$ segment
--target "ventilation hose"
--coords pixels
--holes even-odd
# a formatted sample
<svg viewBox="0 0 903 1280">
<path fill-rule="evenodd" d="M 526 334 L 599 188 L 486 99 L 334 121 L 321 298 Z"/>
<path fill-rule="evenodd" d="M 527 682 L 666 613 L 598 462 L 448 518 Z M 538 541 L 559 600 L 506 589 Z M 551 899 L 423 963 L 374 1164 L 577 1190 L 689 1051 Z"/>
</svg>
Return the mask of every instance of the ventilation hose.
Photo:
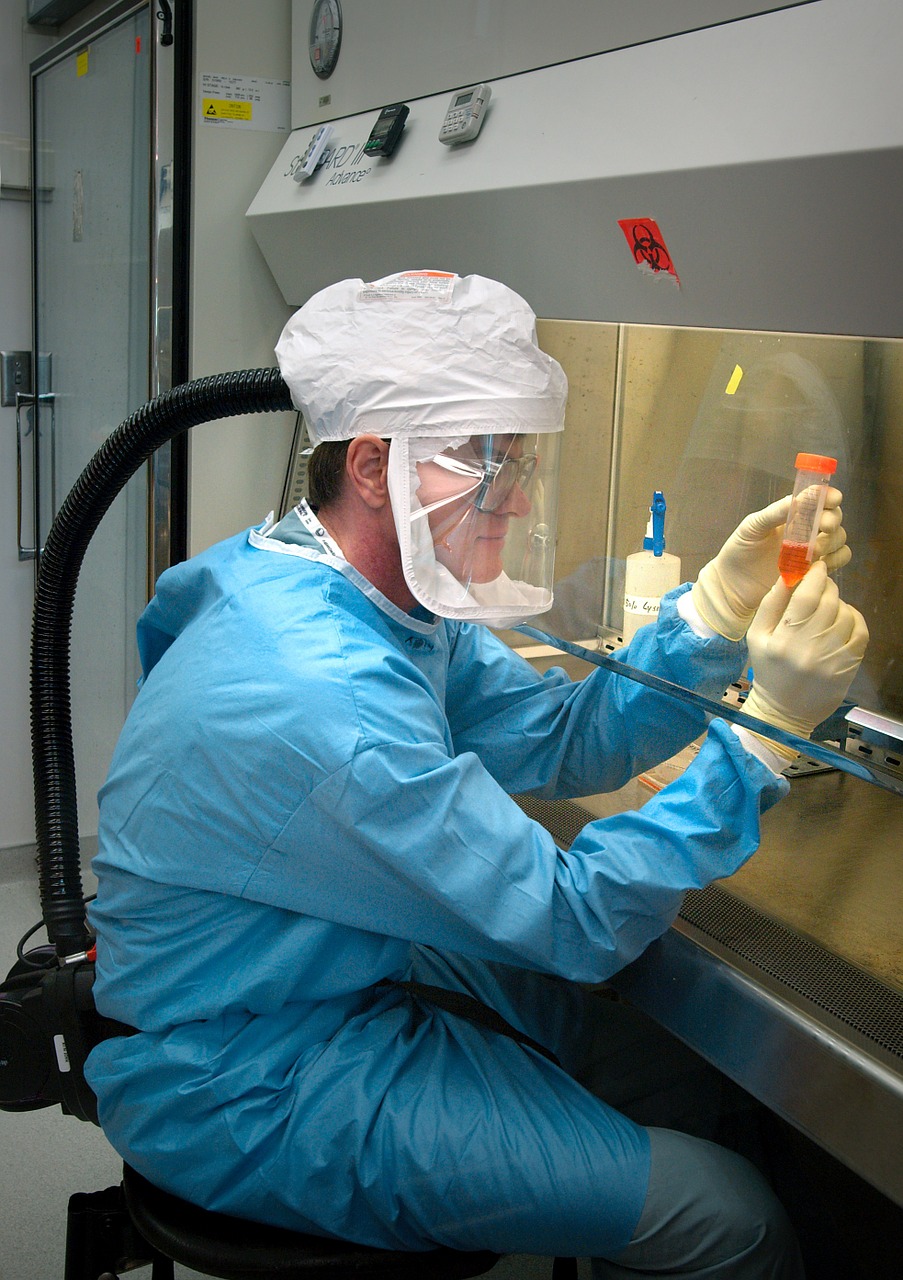
<svg viewBox="0 0 903 1280">
<path fill-rule="evenodd" d="M 145 404 L 112 432 L 79 477 L 54 519 L 40 560 L 33 619 L 31 659 L 31 721 L 38 867 L 42 914 L 47 933 L 60 959 L 84 952 L 90 944 L 81 877 L 76 786 L 70 706 L 70 654 L 73 607 L 77 581 L 87 547 L 104 514 L 130 478 L 161 445 L 194 426 L 217 419 L 293 408 L 290 393 L 278 369 L 256 369 L 220 374 L 178 386 Z"/>
</svg>

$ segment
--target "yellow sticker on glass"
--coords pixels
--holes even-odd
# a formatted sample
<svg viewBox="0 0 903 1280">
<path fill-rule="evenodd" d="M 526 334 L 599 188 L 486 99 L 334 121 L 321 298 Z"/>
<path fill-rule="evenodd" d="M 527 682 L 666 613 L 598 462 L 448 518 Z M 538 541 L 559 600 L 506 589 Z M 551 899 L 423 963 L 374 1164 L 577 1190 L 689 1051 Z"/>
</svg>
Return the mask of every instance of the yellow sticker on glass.
<svg viewBox="0 0 903 1280">
<path fill-rule="evenodd" d="M 86 48 L 77 53 L 76 60 L 76 67 L 77 77 L 82 77 L 88 73 L 89 55 L 89 50 Z"/>
</svg>

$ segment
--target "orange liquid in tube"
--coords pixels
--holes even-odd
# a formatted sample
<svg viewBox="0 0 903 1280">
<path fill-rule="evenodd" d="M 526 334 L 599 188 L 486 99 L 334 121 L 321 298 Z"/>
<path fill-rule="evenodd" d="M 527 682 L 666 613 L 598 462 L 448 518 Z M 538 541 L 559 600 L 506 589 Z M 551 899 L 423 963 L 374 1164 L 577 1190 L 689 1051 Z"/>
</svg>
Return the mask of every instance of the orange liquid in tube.
<svg viewBox="0 0 903 1280">
<path fill-rule="evenodd" d="M 781 578 L 788 587 L 792 587 L 804 577 L 812 562 L 827 489 L 837 465 L 837 459 L 801 452 L 796 459 L 796 478 L 778 563 Z"/>
<path fill-rule="evenodd" d="M 784 541 L 781 548 L 778 565 L 780 575 L 786 585 L 790 588 L 802 579 L 810 566 L 811 562 L 808 545 L 791 543 Z"/>
</svg>

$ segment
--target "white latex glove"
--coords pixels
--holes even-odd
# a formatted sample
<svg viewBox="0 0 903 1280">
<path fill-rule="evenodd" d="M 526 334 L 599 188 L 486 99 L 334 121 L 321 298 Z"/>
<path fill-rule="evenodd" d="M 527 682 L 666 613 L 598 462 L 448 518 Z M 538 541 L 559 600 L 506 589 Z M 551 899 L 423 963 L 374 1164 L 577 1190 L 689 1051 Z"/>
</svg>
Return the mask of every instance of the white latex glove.
<svg viewBox="0 0 903 1280">
<path fill-rule="evenodd" d="M 757 609 L 775 580 L 778 557 L 791 498 L 787 496 L 746 517 L 726 542 L 715 558 L 703 567 L 692 589 L 693 601 L 700 616 L 715 631 L 731 640 L 739 640 L 744 636 Z M 842 522 L 841 491 L 829 486 L 815 549 L 815 557 L 823 559 L 831 573 L 852 559 Z"/>
<path fill-rule="evenodd" d="M 747 714 L 806 738 L 816 726 L 841 704 L 861 663 L 869 638 L 867 626 L 859 611 L 841 600 L 835 583 L 829 579 L 826 562 L 817 560 L 793 591 L 779 579 L 767 594 L 750 627 L 747 638 L 754 674 L 753 687 L 742 708 Z"/>
</svg>

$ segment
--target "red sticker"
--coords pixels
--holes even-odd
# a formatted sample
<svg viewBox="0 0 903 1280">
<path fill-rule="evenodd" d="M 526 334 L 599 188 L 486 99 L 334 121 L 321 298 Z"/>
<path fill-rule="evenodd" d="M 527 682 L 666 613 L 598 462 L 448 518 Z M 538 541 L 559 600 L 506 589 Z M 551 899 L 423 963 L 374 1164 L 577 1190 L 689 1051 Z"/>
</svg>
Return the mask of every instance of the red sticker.
<svg viewBox="0 0 903 1280">
<path fill-rule="evenodd" d="M 620 219 L 618 224 L 622 229 L 635 261 L 640 268 L 656 275 L 670 275 L 679 285 L 679 278 L 657 223 L 651 218 Z"/>
</svg>

